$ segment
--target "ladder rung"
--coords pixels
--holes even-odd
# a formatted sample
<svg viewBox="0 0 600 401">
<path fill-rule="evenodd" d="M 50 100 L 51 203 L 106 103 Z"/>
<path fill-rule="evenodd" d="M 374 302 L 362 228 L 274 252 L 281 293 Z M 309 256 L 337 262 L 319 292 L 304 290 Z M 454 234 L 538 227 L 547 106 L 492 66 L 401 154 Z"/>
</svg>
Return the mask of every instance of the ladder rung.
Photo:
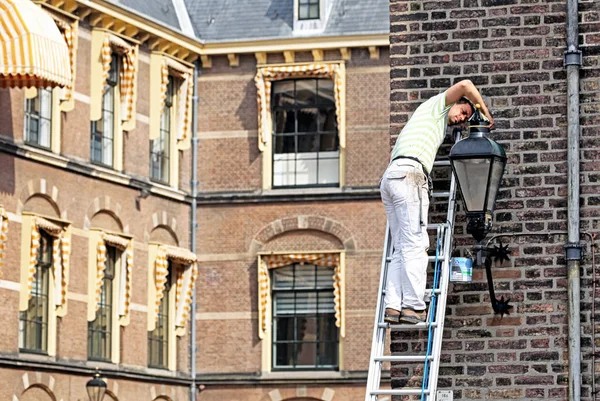
<svg viewBox="0 0 600 401">
<path fill-rule="evenodd" d="M 429 327 L 429 323 L 406 324 L 393 324 L 387 323 L 383 322 L 385 323 L 379 323 L 378 327 L 381 328 L 389 328 L 399 330 L 407 330 L 422 329 L 426 329 Z M 435 328 L 438 326 L 436 322 L 434 322 L 430 325 Z"/>
<path fill-rule="evenodd" d="M 446 198 L 450 196 L 450 192 L 435 191 L 433 192 L 432 192 L 431 196 L 435 198 L 441 198 L 446 197 Z"/>
<path fill-rule="evenodd" d="M 435 262 L 436 258 L 436 256 L 434 255 L 430 256 L 428 256 L 428 261 L 431 262 Z M 437 257 L 440 262 L 444 258 L 443 254 L 441 254 Z M 387 263 L 391 262 L 391 257 L 387 257 L 386 260 Z"/>
<path fill-rule="evenodd" d="M 432 292 L 432 289 L 426 289 L 425 292 L 424 297 L 426 301 L 431 298 L 432 294 L 438 295 L 441 294 L 441 290 L 439 289 L 433 290 Z M 385 296 L 386 292 L 386 291 L 384 288 L 382 291 L 382 296 Z"/>
<path fill-rule="evenodd" d="M 442 160 L 438 160 L 434 161 L 434 166 L 450 166 L 450 160 L 446 159 Z"/>
<path fill-rule="evenodd" d="M 414 388 L 410 389 L 403 389 L 381 390 L 375 390 L 370 392 L 371 395 L 418 395 L 422 394 L 422 393 L 426 395 L 430 394 L 430 390 L 423 390 L 419 388 Z"/>
<path fill-rule="evenodd" d="M 375 361 L 384 362 L 423 362 L 428 359 L 429 360 L 433 360 L 433 356 L 417 355 L 412 355 L 410 356 L 386 356 L 374 357 Z"/>
</svg>

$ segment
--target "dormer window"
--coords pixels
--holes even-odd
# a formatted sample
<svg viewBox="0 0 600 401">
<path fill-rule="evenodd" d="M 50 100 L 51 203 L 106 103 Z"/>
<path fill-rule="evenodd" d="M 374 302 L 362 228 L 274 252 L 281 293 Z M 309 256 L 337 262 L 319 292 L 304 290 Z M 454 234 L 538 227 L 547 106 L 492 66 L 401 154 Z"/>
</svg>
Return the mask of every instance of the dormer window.
<svg viewBox="0 0 600 401">
<path fill-rule="evenodd" d="M 320 18 L 320 0 L 298 0 L 298 20 L 312 20 Z"/>
<path fill-rule="evenodd" d="M 324 31 L 327 25 L 327 21 L 333 7 L 334 0 L 293 0 L 294 4 L 294 34 L 301 35 L 313 35 L 318 34 Z"/>
</svg>

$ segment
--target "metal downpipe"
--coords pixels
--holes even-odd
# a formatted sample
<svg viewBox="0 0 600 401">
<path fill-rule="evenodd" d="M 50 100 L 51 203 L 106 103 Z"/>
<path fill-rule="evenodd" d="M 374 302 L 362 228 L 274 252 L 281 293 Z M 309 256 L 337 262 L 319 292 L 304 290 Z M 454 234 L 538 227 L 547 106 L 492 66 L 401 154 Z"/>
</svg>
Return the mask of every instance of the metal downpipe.
<svg viewBox="0 0 600 401">
<path fill-rule="evenodd" d="M 191 170 L 191 191 L 190 236 L 190 248 L 191 252 L 196 253 L 197 226 L 197 200 L 198 182 L 197 178 L 198 156 L 198 143 L 199 139 L 197 135 L 198 127 L 198 78 L 201 65 L 197 60 L 194 67 L 193 80 L 194 85 L 192 103 L 192 122 L 191 155 L 192 161 Z M 189 391 L 190 401 L 196 401 L 196 393 L 198 389 L 196 382 L 196 308 L 196 289 L 194 289 L 192 296 L 190 334 L 190 374 L 192 380 Z"/>
<path fill-rule="evenodd" d="M 567 14 L 566 18 L 567 40 L 567 49 L 565 53 L 565 64 L 567 72 L 567 110 L 568 132 L 568 240 L 566 247 L 566 254 L 568 277 L 568 357 L 569 361 L 568 372 L 569 383 L 568 390 L 568 401 L 580 401 L 581 395 L 581 359 L 580 286 L 581 247 L 580 242 L 580 210 L 579 197 L 580 193 L 579 180 L 580 171 L 579 144 L 580 140 L 579 87 L 579 70 L 582 64 L 582 58 L 581 53 L 578 49 L 578 0 L 567 0 Z"/>
</svg>

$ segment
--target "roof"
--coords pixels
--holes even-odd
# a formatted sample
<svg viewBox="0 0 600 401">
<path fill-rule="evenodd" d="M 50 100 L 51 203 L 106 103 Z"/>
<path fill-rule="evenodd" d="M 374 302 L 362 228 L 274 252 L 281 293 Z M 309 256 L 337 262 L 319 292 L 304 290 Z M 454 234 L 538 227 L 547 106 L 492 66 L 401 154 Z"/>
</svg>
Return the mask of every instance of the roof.
<svg viewBox="0 0 600 401">
<path fill-rule="evenodd" d="M 293 31 L 293 0 L 184 0 L 196 35 L 207 43 L 216 42 L 247 41 L 265 39 L 282 39 L 296 37 Z M 321 32 L 309 36 L 339 36 L 363 34 L 389 33 L 389 0 L 332 0 L 334 3 L 325 29 Z"/>
<path fill-rule="evenodd" d="M 116 5 L 135 12 L 175 30 L 184 32 L 192 37 L 192 27 L 196 37 L 206 43 L 279 39 L 298 37 L 298 33 L 293 31 L 294 11 L 294 0 L 106 0 Z M 322 32 L 309 32 L 306 36 L 339 36 L 389 33 L 389 0 L 329 0 L 333 3 L 326 27 Z"/>
<path fill-rule="evenodd" d="M 134 11 L 151 19 L 161 23 L 172 29 L 181 31 L 181 28 L 177 14 L 172 0 L 107 0 L 109 2 Z"/>
</svg>

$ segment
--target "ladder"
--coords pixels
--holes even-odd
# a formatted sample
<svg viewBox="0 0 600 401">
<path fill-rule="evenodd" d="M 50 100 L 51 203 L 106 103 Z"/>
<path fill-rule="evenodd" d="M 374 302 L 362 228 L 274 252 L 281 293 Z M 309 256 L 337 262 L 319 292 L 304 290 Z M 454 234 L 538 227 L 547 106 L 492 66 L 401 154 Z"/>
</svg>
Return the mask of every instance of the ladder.
<svg viewBox="0 0 600 401">
<path fill-rule="evenodd" d="M 448 192 L 433 192 L 432 198 L 448 198 L 447 218 L 444 223 L 427 225 L 427 230 L 436 232 L 435 256 L 429 256 L 429 261 L 434 263 L 434 274 L 432 287 L 427 289 L 425 297 L 429 304 L 426 322 L 415 324 L 390 324 L 383 321 L 385 307 L 384 303 L 386 278 L 393 249 L 391 242 L 389 225 L 386 226 L 386 231 L 373 334 L 371 354 L 369 364 L 365 401 L 382 401 L 390 399 L 379 396 L 412 396 L 417 399 L 420 395 L 421 401 L 435 401 L 441 352 L 446 304 L 446 298 L 450 272 L 455 205 L 456 184 L 454 174 L 450 172 L 450 186 Z M 380 385 L 383 362 L 396 363 L 415 363 L 422 372 L 422 383 L 420 387 L 407 387 L 392 389 L 381 389 Z M 426 347 L 425 352 L 412 355 L 404 355 L 388 356 L 384 355 L 385 342 L 387 329 L 407 331 L 419 331 L 427 334 Z M 450 166 L 449 160 L 439 160 L 434 163 L 434 167 L 445 166 Z M 454 130 L 455 141 L 460 140 L 461 132 Z"/>
</svg>

